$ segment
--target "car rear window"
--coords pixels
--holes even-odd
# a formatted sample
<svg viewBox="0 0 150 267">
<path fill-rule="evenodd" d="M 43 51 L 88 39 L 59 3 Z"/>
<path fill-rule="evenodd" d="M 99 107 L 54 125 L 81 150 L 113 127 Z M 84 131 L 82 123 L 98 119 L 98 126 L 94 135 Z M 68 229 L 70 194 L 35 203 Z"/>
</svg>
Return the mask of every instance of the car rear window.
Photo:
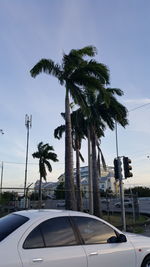
<svg viewBox="0 0 150 267">
<path fill-rule="evenodd" d="M 8 215 L 4 217 L 0 218 L 0 241 L 2 241 L 4 239 L 10 234 L 22 225 L 30 219 L 26 217 L 21 215 L 15 214 L 11 214 L 9 215 Z"/>
</svg>

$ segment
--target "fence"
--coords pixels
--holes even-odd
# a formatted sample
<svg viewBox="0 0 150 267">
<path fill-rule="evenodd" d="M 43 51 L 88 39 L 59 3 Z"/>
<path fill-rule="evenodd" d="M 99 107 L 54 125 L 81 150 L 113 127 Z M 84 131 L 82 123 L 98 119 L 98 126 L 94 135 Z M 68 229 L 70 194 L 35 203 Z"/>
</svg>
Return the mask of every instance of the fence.
<svg viewBox="0 0 150 267">
<path fill-rule="evenodd" d="M 38 209 L 39 205 L 39 198 L 38 191 L 33 188 L 27 188 L 26 195 L 27 197 L 25 201 L 24 192 L 24 188 L 2 188 L 0 191 L 0 210 L 2 211 L 9 212 L 17 210 L 21 210 L 25 208 L 30 209 Z M 54 189 L 42 189 L 42 208 L 49 209 L 65 209 L 65 191 L 63 190 L 57 191 L 57 195 Z M 109 217 L 114 214 L 121 214 L 121 206 L 120 197 L 118 196 L 107 195 L 106 197 L 101 197 L 100 204 L 103 214 Z M 125 206 L 126 214 L 131 214 L 133 218 L 133 221 L 135 221 L 141 211 L 139 208 L 139 201 L 137 196 L 130 195 L 126 195 L 124 204 Z M 87 191 L 86 194 L 83 191 L 82 198 L 82 210 L 88 213 L 89 209 L 89 195 Z M 25 204 L 26 201 L 26 206 Z"/>
</svg>

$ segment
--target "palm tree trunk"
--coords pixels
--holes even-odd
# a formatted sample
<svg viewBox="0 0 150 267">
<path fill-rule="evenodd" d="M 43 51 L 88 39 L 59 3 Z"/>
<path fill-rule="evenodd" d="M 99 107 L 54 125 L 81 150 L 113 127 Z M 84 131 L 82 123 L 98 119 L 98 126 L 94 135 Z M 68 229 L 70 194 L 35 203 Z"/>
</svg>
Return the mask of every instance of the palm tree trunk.
<svg viewBox="0 0 150 267">
<path fill-rule="evenodd" d="M 78 211 L 82 211 L 82 202 L 81 187 L 81 179 L 80 168 L 80 164 L 79 149 L 78 140 L 76 140 L 76 149 L 77 147 L 76 152 L 76 178 L 77 194 L 77 209 Z"/>
<path fill-rule="evenodd" d="M 90 129 L 88 126 L 88 181 L 89 197 L 89 213 L 92 214 L 93 214 L 93 188 L 92 173 L 92 153 L 91 140 L 91 136 Z"/>
<path fill-rule="evenodd" d="M 100 197 L 99 180 L 98 171 L 97 167 L 96 150 L 96 139 L 94 131 L 93 130 L 91 135 L 92 145 L 92 169 L 93 185 L 93 197 L 94 215 L 99 216 L 97 217 L 101 217 L 100 202 Z"/>
<path fill-rule="evenodd" d="M 70 105 L 69 102 L 69 94 L 67 89 L 66 89 L 65 108 L 65 121 L 66 125 L 65 140 L 65 188 L 66 192 L 65 193 L 66 205 L 66 209 L 75 210 L 76 210 L 76 206 L 75 193 L 74 185 L 73 166 L 73 150 L 72 145 L 71 126 Z"/>
<path fill-rule="evenodd" d="M 42 207 L 42 178 L 40 173 L 39 189 L 39 202 L 38 200 L 39 204 L 38 202 L 38 208 L 41 209 Z"/>
</svg>

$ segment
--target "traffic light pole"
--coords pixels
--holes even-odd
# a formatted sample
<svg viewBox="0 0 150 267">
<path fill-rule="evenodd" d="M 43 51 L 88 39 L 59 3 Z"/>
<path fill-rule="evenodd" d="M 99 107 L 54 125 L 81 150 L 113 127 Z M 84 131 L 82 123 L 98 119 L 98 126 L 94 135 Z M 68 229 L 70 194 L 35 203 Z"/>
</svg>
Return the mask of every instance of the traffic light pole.
<svg viewBox="0 0 150 267">
<path fill-rule="evenodd" d="M 122 174 L 120 174 L 119 187 L 120 185 L 120 192 L 121 206 L 122 220 L 123 230 L 126 231 L 126 222 L 125 213 L 124 198 L 124 191 L 122 178 Z"/>
<path fill-rule="evenodd" d="M 120 164 L 117 165 L 119 165 L 118 172 L 119 183 L 120 193 L 121 209 L 121 214 L 122 220 L 123 230 L 126 231 L 126 223 L 125 212 L 124 199 L 124 195 L 123 180 L 121 169 L 121 161 L 119 156 L 118 147 L 118 136 L 117 127 L 117 123 L 115 120 L 115 125 L 116 141 L 116 149 L 117 159 Z"/>
</svg>

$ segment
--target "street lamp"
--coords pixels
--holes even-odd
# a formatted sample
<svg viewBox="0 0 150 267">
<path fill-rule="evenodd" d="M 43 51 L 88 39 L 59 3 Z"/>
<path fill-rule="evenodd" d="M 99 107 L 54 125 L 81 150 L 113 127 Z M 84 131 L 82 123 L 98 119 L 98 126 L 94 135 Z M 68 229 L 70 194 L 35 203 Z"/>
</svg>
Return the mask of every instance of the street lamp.
<svg viewBox="0 0 150 267">
<path fill-rule="evenodd" d="M 27 138 L 26 151 L 26 155 L 25 170 L 25 174 L 24 189 L 25 204 L 25 208 L 26 208 L 27 200 L 26 190 L 27 180 L 27 171 L 28 159 L 28 155 L 29 139 L 29 130 L 32 126 L 32 115 L 28 116 L 26 113 L 25 118 L 25 125 L 27 129 Z"/>
</svg>

